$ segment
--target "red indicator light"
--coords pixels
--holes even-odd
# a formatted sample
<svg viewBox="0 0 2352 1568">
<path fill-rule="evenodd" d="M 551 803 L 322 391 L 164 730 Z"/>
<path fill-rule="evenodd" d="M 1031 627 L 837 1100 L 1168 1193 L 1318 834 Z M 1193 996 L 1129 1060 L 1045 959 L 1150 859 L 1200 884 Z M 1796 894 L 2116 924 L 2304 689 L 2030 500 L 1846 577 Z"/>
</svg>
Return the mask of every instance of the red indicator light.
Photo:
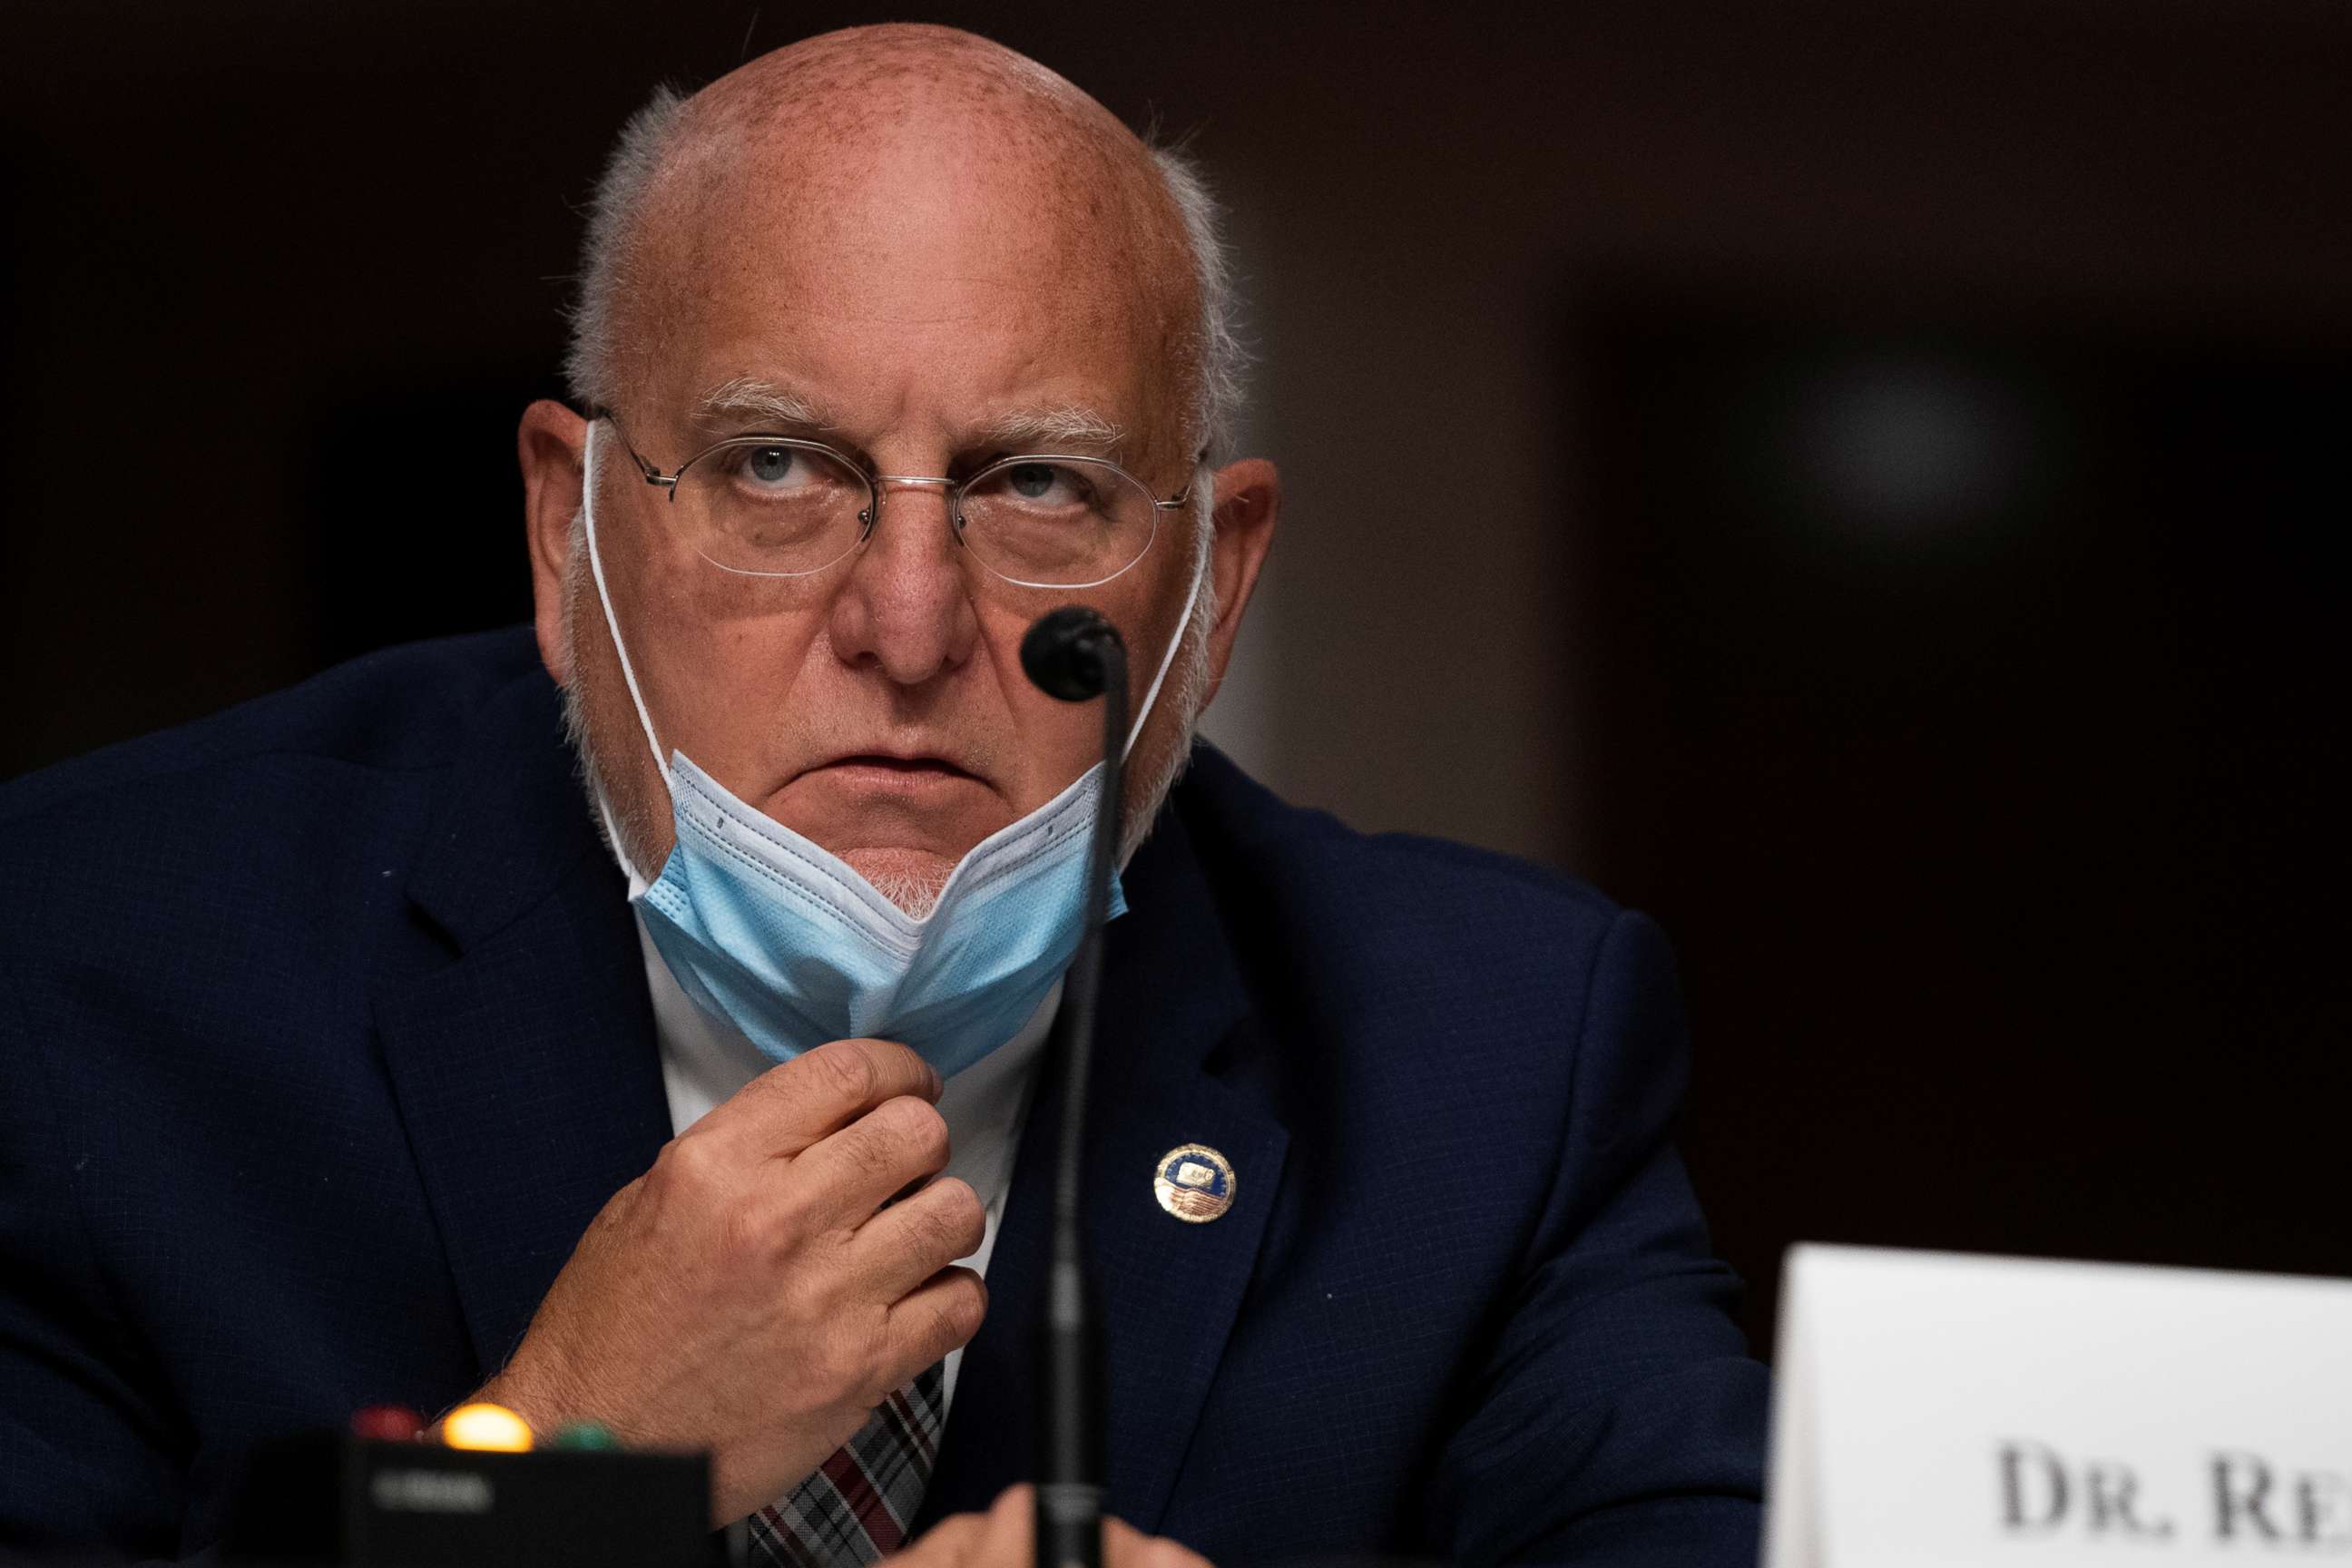
<svg viewBox="0 0 2352 1568">
<path fill-rule="evenodd" d="M 386 1405 L 366 1407 L 354 1413 L 350 1423 L 352 1434 L 364 1441 L 405 1442 L 415 1440 L 424 1431 L 425 1422 L 417 1412 L 402 1406 Z"/>
</svg>

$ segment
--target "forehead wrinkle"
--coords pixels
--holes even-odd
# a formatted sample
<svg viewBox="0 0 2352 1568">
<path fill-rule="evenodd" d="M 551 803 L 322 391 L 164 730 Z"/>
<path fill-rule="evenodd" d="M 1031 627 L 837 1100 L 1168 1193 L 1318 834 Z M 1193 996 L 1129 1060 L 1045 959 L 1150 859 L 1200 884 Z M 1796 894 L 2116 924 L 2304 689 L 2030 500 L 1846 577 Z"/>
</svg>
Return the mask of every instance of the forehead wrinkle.
<svg viewBox="0 0 2352 1568">
<path fill-rule="evenodd" d="M 941 232 L 939 277 L 962 288 L 1048 290 L 1075 308 L 1110 310 L 1133 321 L 1150 340 L 1161 341 L 1191 317 L 1189 268 L 1179 268 L 1183 289 L 1170 289 L 1166 253 L 1130 194 L 1072 174 L 1068 161 L 1050 165 L 1003 151 L 998 138 L 978 138 L 950 148 L 896 135 L 820 156 L 793 156 L 788 147 L 708 149 L 669 184 L 659 233 L 646 237 L 666 254 L 639 295 L 661 295 L 675 330 L 706 310 L 715 290 L 798 274 L 806 302 L 849 319 L 914 327 L 942 325 L 991 309 L 953 289 L 954 306 L 911 317 L 858 304 L 856 290 L 834 299 L 830 282 L 855 283 L 863 252 L 908 243 L 901 225 L 929 217 L 969 232 Z M 1024 234 L 1059 236 L 1045 276 L 1018 249 Z M 763 267 L 758 250 L 775 244 L 791 245 L 799 254 Z M 764 211 L 747 205 L 751 192 L 759 193 Z"/>
</svg>

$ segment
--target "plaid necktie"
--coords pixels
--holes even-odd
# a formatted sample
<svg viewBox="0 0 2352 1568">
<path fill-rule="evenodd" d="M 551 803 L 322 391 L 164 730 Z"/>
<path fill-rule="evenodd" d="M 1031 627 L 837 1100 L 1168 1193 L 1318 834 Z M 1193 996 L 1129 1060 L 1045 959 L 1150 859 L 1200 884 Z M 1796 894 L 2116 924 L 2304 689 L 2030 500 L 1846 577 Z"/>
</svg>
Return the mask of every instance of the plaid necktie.
<svg viewBox="0 0 2352 1568">
<path fill-rule="evenodd" d="M 837 1568 L 871 1563 L 901 1546 L 924 1495 L 935 1459 L 943 1419 L 943 1363 L 933 1366 L 887 1398 L 848 1442 L 781 1500 L 751 1515 L 749 1525 L 751 1562 L 778 1568 Z"/>
</svg>

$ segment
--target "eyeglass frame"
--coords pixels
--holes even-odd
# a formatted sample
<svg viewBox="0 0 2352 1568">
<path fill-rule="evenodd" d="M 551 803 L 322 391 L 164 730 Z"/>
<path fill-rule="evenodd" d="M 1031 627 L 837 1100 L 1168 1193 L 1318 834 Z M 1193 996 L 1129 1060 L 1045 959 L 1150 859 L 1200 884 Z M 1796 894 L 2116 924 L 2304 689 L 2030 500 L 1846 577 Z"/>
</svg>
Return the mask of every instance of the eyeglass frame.
<svg viewBox="0 0 2352 1568">
<path fill-rule="evenodd" d="M 866 483 L 869 500 L 858 514 L 860 528 L 857 538 L 835 557 L 804 571 L 790 573 L 758 572 L 725 564 L 698 548 L 705 563 L 735 575 L 796 579 L 818 574 L 855 553 L 869 541 L 878 525 L 886 487 L 949 487 L 947 496 L 950 531 L 959 547 L 968 549 L 962 504 L 965 490 L 983 478 L 1025 463 L 1075 462 L 1106 468 L 1134 487 L 1154 507 L 1154 532 L 1136 557 L 1104 577 L 1075 584 L 1041 583 L 1009 576 L 975 552 L 972 558 L 992 575 L 1015 586 L 1051 590 L 1096 588 L 1124 575 L 1147 556 L 1158 535 L 1158 513 L 1183 509 L 1191 500 L 1205 449 L 1195 458 L 1194 476 L 1171 498 L 1161 500 L 1149 484 L 1111 458 L 1084 454 L 1017 453 L 992 459 L 964 478 L 879 474 L 836 447 L 803 437 L 753 431 L 720 437 L 688 457 L 667 475 L 637 451 L 614 409 L 601 405 L 591 407 L 590 419 L 609 419 L 645 482 L 662 490 L 674 505 L 680 480 L 693 465 L 722 448 L 755 442 L 780 445 L 833 458 Z"/>
</svg>

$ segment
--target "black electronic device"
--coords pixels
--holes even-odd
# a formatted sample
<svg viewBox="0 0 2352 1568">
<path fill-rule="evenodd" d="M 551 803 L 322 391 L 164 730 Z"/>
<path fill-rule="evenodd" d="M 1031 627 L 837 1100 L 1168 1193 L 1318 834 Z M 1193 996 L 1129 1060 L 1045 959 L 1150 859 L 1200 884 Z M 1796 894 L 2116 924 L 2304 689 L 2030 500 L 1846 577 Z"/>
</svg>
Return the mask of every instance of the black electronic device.
<svg viewBox="0 0 2352 1568">
<path fill-rule="evenodd" d="M 339 1433 L 313 1433 L 258 1447 L 220 1549 L 225 1564 L 310 1564 L 323 1568 L 712 1568 L 725 1562 L 724 1539 L 710 1529 L 709 1467 L 704 1455 L 555 1448 L 510 1453 L 456 1448 L 427 1441 L 381 1441 Z"/>
</svg>

